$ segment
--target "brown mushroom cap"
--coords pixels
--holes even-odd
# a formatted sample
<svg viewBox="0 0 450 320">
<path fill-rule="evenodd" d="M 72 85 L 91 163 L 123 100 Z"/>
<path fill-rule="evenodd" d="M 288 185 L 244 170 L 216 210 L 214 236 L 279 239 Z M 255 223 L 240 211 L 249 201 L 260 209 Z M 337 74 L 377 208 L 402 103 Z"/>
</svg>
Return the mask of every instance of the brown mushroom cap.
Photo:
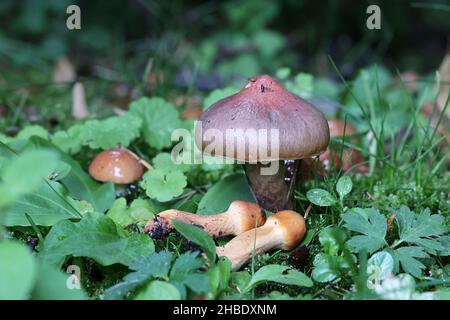
<svg viewBox="0 0 450 320">
<path fill-rule="evenodd" d="M 89 167 L 89 173 L 96 180 L 104 182 L 112 182 L 116 184 L 127 184 L 132 183 L 140 179 L 143 173 L 143 168 L 138 159 L 134 156 L 125 148 L 120 148 L 116 149 L 106 150 L 97 155 L 91 163 Z"/>
<path fill-rule="evenodd" d="M 296 212 L 291 210 L 283 210 L 273 215 L 268 218 L 265 225 L 269 226 L 271 225 L 280 232 L 282 241 L 279 246 L 281 249 L 288 250 L 295 248 L 299 243 L 304 236 L 306 232 L 306 225 L 303 216 Z"/>
<path fill-rule="evenodd" d="M 316 155 L 327 148 L 329 141 L 329 131 L 328 124 L 323 114 L 310 103 L 286 90 L 277 82 L 268 75 L 262 75 L 249 79 L 249 83 L 239 92 L 223 99 L 214 104 L 204 112 L 201 118 L 202 134 L 196 131 L 196 144 L 202 150 L 212 141 L 205 141 L 205 132 L 209 129 L 215 129 L 223 134 L 223 150 L 215 150 L 214 156 L 220 156 L 245 161 L 269 161 L 295 159 L 299 159 Z M 256 139 L 246 139 L 246 153 L 244 158 L 237 158 L 234 150 L 226 150 L 226 129 L 240 129 L 245 130 L 250 128 L 257 130 L 264 129 L 268 130 L 279 129 L 279 155 L 267 155 L 270 157 L 263 159 L 249 159 L 248 150 L 259 143 Z M 270 138 L 268 145 L 270 149 Z"/>
</svg>

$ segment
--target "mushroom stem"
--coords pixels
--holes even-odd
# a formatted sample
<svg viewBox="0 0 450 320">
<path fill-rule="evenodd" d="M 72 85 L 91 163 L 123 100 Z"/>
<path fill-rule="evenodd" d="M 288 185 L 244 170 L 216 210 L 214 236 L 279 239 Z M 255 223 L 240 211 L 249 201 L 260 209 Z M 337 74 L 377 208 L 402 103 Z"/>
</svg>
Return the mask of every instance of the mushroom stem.
<svg viewBox="0 0 450 320">
<path fill-rule="evenodd" d="M 265 222 L 265 217 L 263 212 L 257 204 L 243 201 L 233 201 L 226 212 L 210 215 L 195 214 L 183 211 L 172 209 L 161 212 L 153 219 L 148 222 L 145 228 L 145 232 L 149 234 L 153 238 L 163 238 L 173 229 L 172 220 L 178 220 L 198 226 L 213 237 L 219 237 L 229 235 L 236 235 L 261 225 Z"/>
<path fill-rule="evenodd" d="M 261 174 L 263 169 L 273 165 L 273 161 L 267 165 L 258 162 L 257 164 L 246 163 L 244 167 L 250 188 L 258 204 L 264 209 L 272 212 L 276 212 L 287 209 L 294 209 L 293 191 L 296 181 L 295 177 L 297 172 L 299 161 L 295 160 L 287 166 L 284 161 L 279 161 L 277 172 L 271 175 L 265 175 Z"/>
<path fill-rule="evenodd" d="M 247 231 L 239 235 L 228 242 L 225 246 L 216 248 L 217 255 L 227 257 L 231 262 L 233 270 L 237 270 L 248 262 L 253 256 L 275 249 L 289 250 L 295 248 L 304 236 L 306 231 L 305 219 L 295 211 L 285 210 L 277 213 L 269 217 L 263 226 Z"/>
</svg>

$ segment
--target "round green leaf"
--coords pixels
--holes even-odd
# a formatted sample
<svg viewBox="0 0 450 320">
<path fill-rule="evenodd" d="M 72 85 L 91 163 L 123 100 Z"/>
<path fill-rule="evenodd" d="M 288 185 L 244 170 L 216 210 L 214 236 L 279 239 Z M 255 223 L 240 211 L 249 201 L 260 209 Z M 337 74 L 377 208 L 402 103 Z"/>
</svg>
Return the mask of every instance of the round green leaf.
<svg viewBox="0 0 450 320">
<path fill-rule="evenodd" d="M 163 171 L 156 169 L 149 171 L 144 175 L 142 183 L 143 188 L 146 190 L 146 194 L 151 198 L 161 202 L 169 201 L 176 197 L 181 195 L 185 186 L 187 185 L 187 179 L 183 172 L 179 171 L 172 171 L 166 174 Z"/>
<path fill-rule="evenodd" d="M 307 197 L 309 201 L 316 205 L 325 207 L 333 205 L 337 202 L 336 198 L 327 191 L 322 189 L 312 189 L 307 192 Z"/>
<path fill-rule="evenodd" d="M 338 181 L 336 187 L 336 191 L 338 192 L 339 196 L 341 199 L 351 192 L 352 188 L 352 182 L 350 177 L 348 176 L 342 176 Z"/>
</svg>

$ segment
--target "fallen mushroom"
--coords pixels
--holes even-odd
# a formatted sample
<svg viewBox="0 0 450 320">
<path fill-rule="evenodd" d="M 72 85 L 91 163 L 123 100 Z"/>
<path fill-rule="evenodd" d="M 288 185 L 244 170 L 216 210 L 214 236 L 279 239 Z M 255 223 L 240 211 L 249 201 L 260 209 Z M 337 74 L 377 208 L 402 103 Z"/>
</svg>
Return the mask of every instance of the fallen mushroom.
<svg viewBox="0 0 450 320">
<path fill-rule="evenodd" d="M 258 205 L 254 203 L 236 200 L 232 202 L 227 210 L 223 213 L 208 215 L 195 214 L 187 212 L 172 209 L 161 212 L 153 219 L 148 222 L 145 228 L 145 232 L 153 238 L 159 239 L 164 237 L 173 230 L 172 220 L 178 220 L 198 226 L 213 237 L 218 237 L 230 235 L 236 235 L 262 225 L 265 221 L 265 217 L 264 213 Z"/>
<path fill-rule="evenodd" d="M 247 231 L 235 237 L 224 246 L 216 249 L 218 257 L 224 256 L 228 258 L 231 262 L 233 270 L 237 270 L 244 265 L 251 259 L 253 255 L 257 255 L 275 249 L 289 250 L 293 249 L 300 243 L 306 232 L 306 227 L 304 218 L 297 212 L 289 210 L 283 210 L 269 217 L 263 226 Z"/>
<path fill-rule="evenodd" d="M 245 162 L 244 167 L 251 190 L 258 203 L 262 208 L 275 212 L 285 209 L 293 209 L 293 197 L 292 192 L 295 179 L 290 179 L 289 184 L 285 182 L 285 168 L 283 160 L 296 160 L 295 171 L 298 166 L 298 160 L 320 154 L 329 144 L 329 129 L 324 115 L 311 104 L 286 90 L 277 82 L 268 75 L 263 75 L 251 78 L 248 83 L 240 92 L 220 100 L 207 109 L 201 116 L 201 132 L 197 126 L 196 133 L 196 144 L 204 154 L 229 158 Z M 269 154 L 272 147 L 267 140 L 245 137 L 245 154 L 236 154 L 238 146 L 229 148 L 234 142 L 234 137 L 227 139 L 230 131 L 245 131 L 250 128 L 257 132 L 275 130 L 279 131 L 278 152 Z M 221 133 L 223 137 L 219 147 L 208 154 L 208 146 L 211 141 L 208 136 L 208 130 Z M 270 167 L 277 160 L 279 168 L 275 174 L 269 175 L 261 174 L 261 170 Z M 258 155 L 251 154 L 249 150 L 258 150 Z"/>
<path fill-rule="evenodd" d="M 130 190 L 126 190 L 125 186 L 133 183 L 139 180 L 143 176 L 144 166 L 148 169 L 153 169 L 148 163 L 126 148 L 118 148 L 103 151 L 95 157 L 89 166 L 89 173 L 95 180 L 103 182 L 113 182 L 116 186 L 116 192 L 120 195 L 129 195 Z"/>
</svg>

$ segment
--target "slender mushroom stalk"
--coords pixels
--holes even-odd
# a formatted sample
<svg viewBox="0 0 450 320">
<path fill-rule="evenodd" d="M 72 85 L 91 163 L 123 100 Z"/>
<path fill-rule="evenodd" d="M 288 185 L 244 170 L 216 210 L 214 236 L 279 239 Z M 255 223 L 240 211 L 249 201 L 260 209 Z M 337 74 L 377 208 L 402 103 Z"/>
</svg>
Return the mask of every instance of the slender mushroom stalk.
<svg viewBox="0 0 450 320">
<path fill-rule="evenodd" d="M 225 245 L 216 249 L 217 255 L 226 257 L 231 261 L 233 270 L 237 270 L 247 263 L 251 259 L 253 254 L 258 255 L 274 249 L 290 250 L 296 247 L 304 236 L 306 232 L 306 227 L 304 218 L 297 212 L 289 210 L 283 210 L 269 217 L 263 226 L 247 231 L 234 238 Z"/>
<path fill-rule="evenodd" d="M 236 200 L 232 202 L 227 210 L 222 213 L 210 215 L 201 215 L 172 209 L 161 212 L 153 219 L 148 222 L 145 228 L 145 232 L 149 234 L 152 238 L 163 238 L 173 229 L 172 220 L 178 220 L 198 226 L 213 237 L 219 237 L 229 235 L 237 235 L 243 232 L 262 225 L 265 221 L 264 213 L 258 205 L 254 203 Z"/>
<path fill-rule="evenodd" d="M 196 145 L 207 155 L 219 156 L 244 161 L 244 166 L 250 187 L 259 205 L 265 209 L 275 212 L 293 207 L 292 190 L 295 179 L 291 179 L 287 185 L 285 179 L 285 167 L 281 160 L 296 160 L 314 156 L 325 150 L 329 142 L 329 131 L 328 124 L 323 114 L 308 102 L 284 89 L 281 85 L 269 76 L 263 75 L 250 78 L 248 84 L 239 92 L 216 102 L 203 113 L 201 119 L 201 130 L 196 129 Z M 263 174 L 261 170 L 264 166 L 260 163 L 276 164 L 280 161 L 279 170 L 270 174 Z M 210 149 L 211 137 L 215 133 L 219 133 L 223 136 L 214 141 L 218 148 Z M 249 129 L 256 133 L 265 132 L 267 136 L 251 136 Z M 296 162 L 294 168 L 299 167 Z M 241 142 L 235 143 L 235 139 Z"/>
<path fill-rule="evenodd" d="M 294 171 L 291 178 L 287 178 L 288 173 L 284 161 L 279 161 L 279 168 L 276 174 L 272 175 L 260 175 L 261 169 L 270 165 L 264 165 L 260 163 L 254 164 L 245 164 L 244 167 L 246 174 L 248 183 L 257 202 L 264 208 L 273 212 L 275 212 L 279 209 L 294 209 L 294 205 L 292 197 L 292 192 L 295 182 L 296 168 L 299 160 L 295 160 Z"/>
<path fill-rule="evenodd" d="M 76 119 L 83 119 L 89 116 L 85 95 L 84 85 L 80 82 L 78 82 L 74 84 L 72 91 L 72 116 Z"/>
</svg>

